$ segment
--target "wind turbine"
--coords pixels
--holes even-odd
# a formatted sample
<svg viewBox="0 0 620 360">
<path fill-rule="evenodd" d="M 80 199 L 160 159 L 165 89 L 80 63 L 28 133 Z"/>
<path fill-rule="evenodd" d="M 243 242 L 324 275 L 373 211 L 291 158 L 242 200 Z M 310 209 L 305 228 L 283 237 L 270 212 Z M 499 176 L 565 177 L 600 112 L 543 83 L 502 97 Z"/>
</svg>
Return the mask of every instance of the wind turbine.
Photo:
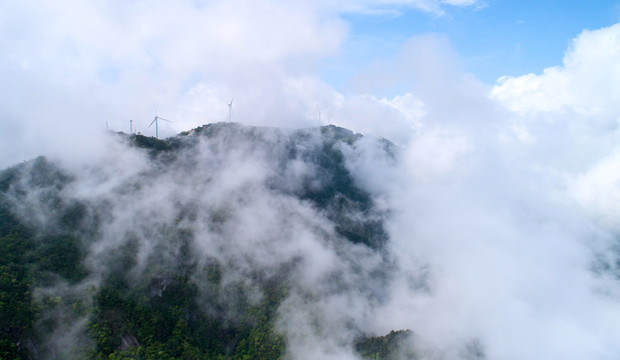
<svg viewBox="0 0 620 360">
<path fill-rule="evenodd" d="M 149 126 L 149 129 L 155 122 L 156 128 L 156 138 L 158 138 L 158 120 L 163 120 L 168 122 L 172 122 L 168 120 L 158 116 L 156 111 L 154 119 Z"/>
<path fill-rule="evenodd" d="M 229 110 L 229 122 L 231 122 L 232 118 L 232 109 L 233 99 L 230 100 L 232 101 L 228 104 Z"/>
</svg>

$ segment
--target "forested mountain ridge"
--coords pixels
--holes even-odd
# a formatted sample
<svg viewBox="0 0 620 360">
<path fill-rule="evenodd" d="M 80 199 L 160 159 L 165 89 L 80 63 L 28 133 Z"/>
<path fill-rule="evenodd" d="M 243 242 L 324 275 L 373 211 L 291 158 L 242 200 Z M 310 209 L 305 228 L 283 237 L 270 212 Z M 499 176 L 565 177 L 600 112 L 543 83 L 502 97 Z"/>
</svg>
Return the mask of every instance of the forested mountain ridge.
<svg viewBox="0 0 620 360">
<path fill-rule="evenodd" d="M 360 154 L 373 148 L 388 163 L 394 159 L 395 147 L 386 140 L 370 141 L 351 131 L 333 126 L 301 130 L 282 130 L 223 123 L 206 125 L 164 140 L 137 135 L 112 134 L 115 146 L 96 162 L 74 166 L 41 157 L 0 172 L 0 270 L 0 358 L 47 359 L 86 358 L 109 359 L 260 359 L 362 356 L 373 358 L 413 357 L 413 351 L 399 351 L 399 338 L 410 337 L 410 333 L 392 333 L 383 338 L 368 337 L 356 316 L 356 305 L 381 303 L 393 263 L 383 248 L 390 239 L 383 223 L 388 213 L 360 183 L 351 170 Z"/>
</svg>

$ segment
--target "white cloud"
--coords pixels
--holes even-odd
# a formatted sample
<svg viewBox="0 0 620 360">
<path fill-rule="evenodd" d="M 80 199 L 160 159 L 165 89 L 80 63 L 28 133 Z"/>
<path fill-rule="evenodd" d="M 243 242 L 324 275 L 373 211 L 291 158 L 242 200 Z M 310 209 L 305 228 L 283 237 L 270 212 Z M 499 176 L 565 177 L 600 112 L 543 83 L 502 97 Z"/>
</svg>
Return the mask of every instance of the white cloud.
<svg viewBox="0 0 620 360">
<path fill-rule="evenodd" d="M 572 45 L 564 56 L 563 65 L 545 69 L 543 73 L 539 75 L 532 74 L 516 77 L 501 77 L 490 95 L 503 103 L 512 110 L 521 113 L 551 112 L 556 113 L 571 111 L 583 116 L 609 116 L 620 113 L 620 105 L 617 100 L 620 93 L 620 89 L 617 85 L 620 79 L 620 24 L 606 28 L 592 31 L 585 31 L 572 41 Z"/>
<path fill-rule="evenodd" d="M 569 184 L 569 189 L 571 193 L 575 198 L 592 217 L 616 230 L 620 230 L 620 153 L 619 155 L 620 148 L 616 148 L 613 153 L 607 157 L 602 159 L 586 171 L 571 178 Z"/>
<path fill-rule="evenodd" d="M 300 114 L 321 111 L 322 105 L 308 110 L 308 103 L 317 104 L 334 97 L 334 90 L 325 84 L 317 85 L 312 94 L 294 90 L 296 81 L 320 83 L 317 73 L 318 60 L 338 53 L 349 32 L 348 25 L 340 16 L 347 12 L 399 11 L 406 8 L 440 13 L 443 6 L 470 6 L 472 1 L 399 0 L 325 1 L 195 1 L 117 2 L 64 0 L 38 2 L 32 1 L 6 2 L 1 5 L 0 50 L 0 75 L 3 79 L 0 94 L 5 100 L 0 110 L 2 134 L 12 134 L 2 139 L 0 164 L 4 166 L 58 149 L 69 152 L 86 145 L 75 141 L 81 137 L 92 137 L 109 123 L 112 129 L 128 131 L 130 118 L 134 120 L 134 129 L 152 135 L 152 129 L 147 129 L 156 105 L 161 115 L 175 122 L 163 125 L 160 133 L 166 136 L 209 122 L 227 120 L 227 103 L 235 97 L 235 121 L 258 124 L 306 126 L 313 122 Z"/>
<path fill-rule="evenodd" d="M 2 5 L 6 19 L 0 31 L 2 55 L 0 59 L 3 82 L 0 93 L 6 101 L 0 110 L 3 126 L 12 135 L 3 142 L 3 166 L 60 146 L 80 135 L 92 137 L 92 130 L 102 130 L 107 120 L 113 129 L 128 131 L 128 120 L 133 119 L 135 128 L 145 133 L 154 105 L 175 123 L 162 128 L 165 135 L 203 124 L 208 119 L 212 121 L 225 120 L 225 116 L 217 116 L 232 97 L 238 97 L 238 104 L 243 104 L 244 97 L 257 104 L 253 97 L 268 99 L 268 95 L 283 96 L 282 85 L 286 78 L 309 72 L 316 59 L 336 52 L 347 33 L 347 25 L 334 14 L 323 15 L 314 7 L 272 2 L 208 2 L 197 8 L 193 2 L 124 3 L 62 1 L 41 3 L 23 2 Z M 210 90 L 198 96 L 206 87 Z"/>
<path fill-rule="evenodd" d="M 456 161 L 461 160 L 464 155 L 471 149 L 471 146 L 466 138 L 457 134 L 452 134 L 444 130 L 438 129 L 424 132 L 413 140 L 408 149 L 405 155 L 408 168 L 414 178 L 424 181 L 432 181 L 443 175 L 453 169 Z"/>
<path fill-rule="evenodd" d="M 532 144 L 530 156 L 537 157 L 543 166 L 564 176 L 571 196 L 594 218 L 616 228 L 618 223 L 613 216 L 620 213 L 620 208 L 617 195 L 619 191 L 617 162 L 620 137 L 619 123 L 620 119 L 620 70 L 620 23 L 600 30 L 585 31 L 575 38 L 564 57 L 562 65 L 545 69 L 540 75 L 528 74 L 523 76 L 500 78 L 490 96 L 515 113 L 512 122 L 515 136 Z"/>
</svg>

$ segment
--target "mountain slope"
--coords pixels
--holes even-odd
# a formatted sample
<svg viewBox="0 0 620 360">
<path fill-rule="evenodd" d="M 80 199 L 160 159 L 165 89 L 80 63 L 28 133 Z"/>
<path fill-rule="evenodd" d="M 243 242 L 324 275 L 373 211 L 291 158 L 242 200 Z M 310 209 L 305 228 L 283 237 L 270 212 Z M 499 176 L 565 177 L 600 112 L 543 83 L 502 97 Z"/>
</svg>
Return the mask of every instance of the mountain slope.
<svg viewBox="0 0 620 360">
<path fill-rule="evenodd" d="M 40 158 L 8 169 L 0 174 L 0 245 L 6 255 L 1 261 L 2 336 L 0 354 L 4 358 L 205 358 L 272 359 L 285 356 L 297 358 L 354 356 L 356 341 L 365 334 L 358 323 L 359 312 L 381 301 L 393 265 L 383 249 L 389 239 L 383 223 L 387 214 L 350 171 L 351 161 L 369 146 L 377 149 L 389 164 L 395 148 L 387 141 L 366 141 L 361 135 L 333 126 L 293 131 L 221 123 L 210 124 L 165 140 L 116 133 L 110 152 L 90 163 L 77 166 Z"/>
</svg>

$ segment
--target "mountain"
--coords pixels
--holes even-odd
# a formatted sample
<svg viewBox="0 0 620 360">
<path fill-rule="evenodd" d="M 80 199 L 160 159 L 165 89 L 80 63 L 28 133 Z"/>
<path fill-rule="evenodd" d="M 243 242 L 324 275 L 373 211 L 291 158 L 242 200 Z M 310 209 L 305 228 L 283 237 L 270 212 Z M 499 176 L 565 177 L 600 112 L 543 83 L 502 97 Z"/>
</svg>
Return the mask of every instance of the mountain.
<svg viewBox="0 0 620 360">
<path fill-rule="evenodd" d="M 387 166 L 395 160 L 396 147 L 387 140 L 374 140 L 335 126 L 298 130 L 253 127 L 230 123 L 209 124 L 164 140 L 144 136 L 109 133 L 109 148 L 89 162 L 78 164 L 40 157 L 0 172 L 0 308 L 0 358 L 45 359 L 91 358 L 98 359 L 214 359 L 341 358 L 347 356 L 374 358 L 396 358 L 413 352 L 401 352 L 398 344 L 411 337 L 411 332 L 393 332 L 381 338 L 366 333 L 360 317 L 366 309 L 382 302 L 394 265 L 385 249 L 390 239 L 384 223 L 390 212 L 355 171 L 365 157 L 374 156 Z"/>
</svg>

